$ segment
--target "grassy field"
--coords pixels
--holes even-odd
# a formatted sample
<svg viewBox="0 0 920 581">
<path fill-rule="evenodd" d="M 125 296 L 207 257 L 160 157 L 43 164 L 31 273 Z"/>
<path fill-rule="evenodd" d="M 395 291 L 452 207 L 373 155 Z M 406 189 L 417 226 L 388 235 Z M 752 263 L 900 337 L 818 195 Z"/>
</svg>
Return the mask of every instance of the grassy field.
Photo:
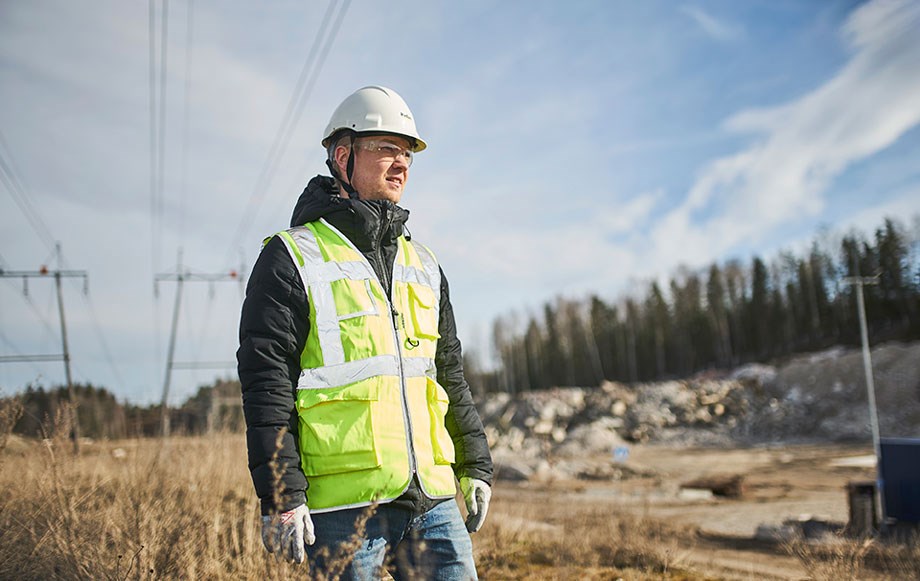
<svg viewBox="0 0 920 581">
<path fill-rule="evenodd" d="M 165 442 L 146 440 L 85 443 L 78 458 L 60 429 L 43 442 L 10 438 L 0 453 L 0 563 L 1 579 L 276 579 L 309 578 L 305 568 L 274 561 L 261 547 L 258 507 L 246 466 L 244 437 L 240 434 L 217 434 L 205 437 L 174 437 Z M 478 566 L 482 579 L 651 579 L 700 580 L 721 578 L 689 569 L 684 558 L 696 542 L 696 531 L 638 517 L 567 506 L 564 502 L 536 506 L 497 495 L 485 528 L 473 537 Z M 872 555 L 879 559 L 871 543 L 849 543 L 827 552 L 801 544 L 788 547 L 806 566 L 813 579 L 861 578 Z M 917 551 L 885 557 L 891 579 L 918 577 L 917 567 L 904 562 L 920 555 Z"/>
</svg>

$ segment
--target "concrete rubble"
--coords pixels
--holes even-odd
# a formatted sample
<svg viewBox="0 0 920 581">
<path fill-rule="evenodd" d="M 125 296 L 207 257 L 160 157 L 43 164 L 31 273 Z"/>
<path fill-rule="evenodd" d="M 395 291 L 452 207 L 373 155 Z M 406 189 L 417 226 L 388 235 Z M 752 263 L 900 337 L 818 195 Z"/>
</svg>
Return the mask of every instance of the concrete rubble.
<svg viewBox="0 0 920 581">
<path fill-rule="evenodd" d="M 618 453 L 634 443 L 699 446 L 743 446 L 830 442 L 871 442 L 865 377 L 859 349 L 836 349 L 800 356 L 778 365 L 748 364 L 727 373 L 709 373 L 686 379 L 629 385 L 607 381 L 595 388 L 569 387 L 511 395 L 504 393 L 491 395 L 480 403 L 480 411 L 498 468 L 498 478 L 514 480 L 548 480 L 565 478 L 610 479 L 629 477 L 631 470 Z M 874 348 L 872 355 L 882 437 L 917 437 L 916 429 L 920 424 L 920 344 L 890 343 Z"/>
</svg>

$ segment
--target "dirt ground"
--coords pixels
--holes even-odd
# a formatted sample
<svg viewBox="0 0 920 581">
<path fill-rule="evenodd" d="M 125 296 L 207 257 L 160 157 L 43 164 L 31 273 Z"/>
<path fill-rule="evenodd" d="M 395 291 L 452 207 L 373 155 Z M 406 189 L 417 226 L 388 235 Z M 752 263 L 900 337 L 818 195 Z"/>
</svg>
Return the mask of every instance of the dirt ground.
<svg viewBox="0 0 920 581">
<path fill-rule="evenodd" d="M 808 575 L 797 559 L 786 554 L 778 545 L 757 535 L 758 527 L 780 527 L 785 521 L 814 519 L 845 524 L 848 519 L 847 482 L 876 479 L 871 446 L 829 445 L 739 449 L 688 449 L 652 446 L 633 446 L 622 463 L 624 478 L 617 480 L 499 483 L 495 488 L 495 512 L 501 514 L 503 504 L 559 502 L 562 494 L 565 502 L 590 503 L 600 511 L 629 512 L 697 529 L 699 534 L 682 549 L 677 560 L 685 566 L 720 579 L 803 579 Z M 680 485 L 696 479 L 723 475 L 742 475 L 744 484 L 744 495 L 735 499 L 708 496 L 705 492 L 683 490 Z"/>
</svg>

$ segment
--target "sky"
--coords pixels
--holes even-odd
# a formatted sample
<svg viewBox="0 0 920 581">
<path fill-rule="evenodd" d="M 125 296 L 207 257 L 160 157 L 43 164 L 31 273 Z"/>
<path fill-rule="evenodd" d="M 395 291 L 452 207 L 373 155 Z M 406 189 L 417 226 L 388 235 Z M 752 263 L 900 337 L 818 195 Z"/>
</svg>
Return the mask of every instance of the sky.
<svg viewBox="0 0 920 581">
<path fill-rule="evenodd" d="M 0 267 L 6 271 L 61 267 L 89 274 L 64 282 L 63 298 L 75 380 L 106 387 L 122 400 L 145 404 L 161 399 L 177 284 L 154 276 L 176 274 L 180 247 L 183 269 L 202 274 L 246 273 L 255 261 L 263 238 L 287 227 L 295 200 L 310 177 L 326 172 L 320 140 L 333 108 L 353 90 L 373 83 L 391 87 L 405 97 L 430 148 L 416 156 L 401 205 L 409 209 L 411 234 L 436 252 L 449 281 L 463 347 L 486 358 L 492 322 L 498 317 L 526 317 L 557 297 L 599 296 L 612 302 L 652 279 L 734 258 L 766 257 L 809 242 L 821 228 L 870 231 L 889 215 L 909 223 L 920 210 L 920 2 L 913 1 L 508 1 L 276 1 L 176 0 L 151 2 L 38 0 L 0 1 L 0 156 L 7 168 L 0 183 Z M 183 284 L 174 360 L 234 362 L 243 285 L 232 280 Z M 7 278 L 0 283 L 0 357 L 61 353 L 60 333 L 54 281 Z M 0 363 L 0 393 L 14 393 L 28 384 L 55 385 L 65 381 L 61 362 Z M 175 406 L 216 377 L 232 377 L 231 367 L 173 371 L 169 401 Z M 60 242 L 63 261 L 55 259 L 54 243 Z"/>
</svg>

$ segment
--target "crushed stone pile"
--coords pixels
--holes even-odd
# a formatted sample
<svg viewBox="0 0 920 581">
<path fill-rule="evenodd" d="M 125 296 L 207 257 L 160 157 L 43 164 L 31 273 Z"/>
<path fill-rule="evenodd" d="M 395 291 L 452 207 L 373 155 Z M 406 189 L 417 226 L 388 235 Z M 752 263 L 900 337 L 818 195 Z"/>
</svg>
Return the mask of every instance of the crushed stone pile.
<svg viewBox="0 0 920 581">
<path fill-rule="evenodd" d="M 479 406 L 485 429 L 500 471 L 499 477 L 514 480 L 566 478 L 618 478 L 632 475 L 626 464 L 616 461 L 616 452 L 636 442 L 694 447 L 836 442 L 870 442 L 868 395 L 860 350 L 836 348 L 800 356 L 778 366 L 749 364 L 722 375 L 705 374 L 687 379 L 629 385 L 608 381 L 594 388 L 570 387 L 511 395 L 504 393 L 488 396 Z M 920 344 L 891 343 L 871 350 L 881 437 L 920 437 Z"/>
</svg>

